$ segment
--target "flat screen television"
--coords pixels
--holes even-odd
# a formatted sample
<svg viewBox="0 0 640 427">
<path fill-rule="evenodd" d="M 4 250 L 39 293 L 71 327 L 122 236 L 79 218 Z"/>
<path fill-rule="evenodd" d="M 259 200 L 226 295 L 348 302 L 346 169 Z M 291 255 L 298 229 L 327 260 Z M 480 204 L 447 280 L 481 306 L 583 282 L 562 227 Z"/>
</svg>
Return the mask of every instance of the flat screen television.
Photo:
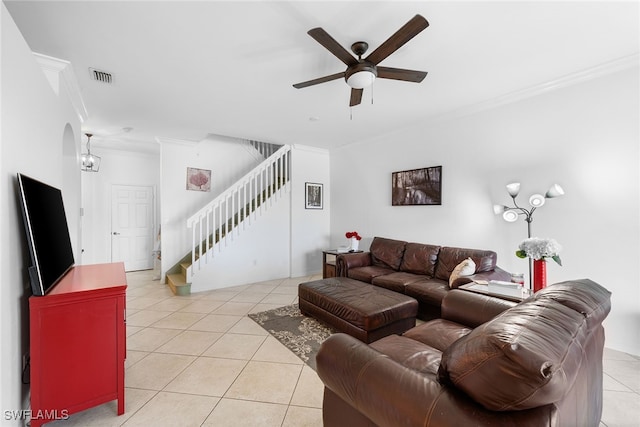
<svg viewBox="0 0 640 427">
<path fill-rule="evenodd" d="M 74 258 L 61 191 L 51 186 L 22 174 L 18 174 L 20 202 L 30 255 L 31 266 L 28 268 L 30 281 L 33 294 L 40 296 L 45 295 L 66 273 L 74 264 Z"/>
</svg>

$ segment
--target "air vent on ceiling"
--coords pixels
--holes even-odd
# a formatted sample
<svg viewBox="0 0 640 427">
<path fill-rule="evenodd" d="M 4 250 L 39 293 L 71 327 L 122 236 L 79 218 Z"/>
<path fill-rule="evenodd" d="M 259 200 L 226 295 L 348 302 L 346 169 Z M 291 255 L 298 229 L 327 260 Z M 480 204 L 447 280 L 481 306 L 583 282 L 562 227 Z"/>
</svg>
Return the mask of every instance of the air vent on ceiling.
<svg viewBox="0 0 640 427">
<path fill-rule="evenodd" d="M 90 73 L 92 79 L 101 82 L 105 83 L 110 84 L 113 82 L 113 75 L 110 73 L 103 71 L 98 70 L 93 68 L 89 68 Z"/>
</svg>

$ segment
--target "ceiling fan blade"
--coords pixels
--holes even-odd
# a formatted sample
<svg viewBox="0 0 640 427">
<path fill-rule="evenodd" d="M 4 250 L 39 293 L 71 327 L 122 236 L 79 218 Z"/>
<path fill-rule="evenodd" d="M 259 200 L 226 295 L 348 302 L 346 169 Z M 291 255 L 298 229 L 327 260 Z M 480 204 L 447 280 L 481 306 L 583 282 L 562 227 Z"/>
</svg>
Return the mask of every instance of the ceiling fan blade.
<svg viewBox="0 0 640 427">
<path fill-rule="evenodd" d="M 395 33 L 383 43 L 366 58 L 366 60 L 376 65 L 382 61 L 418 34 L 429 26 L 429 24 L 425 18 L 418 14 L 417 14 Z"/>
<path fill-rule="evenodd" d="M 384 67 L 376 66 L 377 72 L 377 77 L 380 78 L 391 79 L 412 82 L 420 83 L 426 76 L 428 72 L 413 70 L 402 69 L 396 68 Z"/>
<path fill-rule="evenodd" d="M 357 59 L 343 47 L 322 28 L 318 27 L 319 28 L 314 28 L 308 31 L 308 34 L 349 67 L 358 63 Z"/>
<path fill-rule="evenodd" d="M 351 91 L 350 104 L 349 104 L 351 107 L 360 104 L 362 99 L 363 89 L 358 89 L 352 88 Z"/>
<path fill-rule="evenodd" d="M 292 86 L 298 89 L 303 88 L 314 85 L 342 78 L 345 76 L 345 72 L 341 72 L 334 74 L 330 75 L 307 81 L 295 84 Z"/>
</svg>

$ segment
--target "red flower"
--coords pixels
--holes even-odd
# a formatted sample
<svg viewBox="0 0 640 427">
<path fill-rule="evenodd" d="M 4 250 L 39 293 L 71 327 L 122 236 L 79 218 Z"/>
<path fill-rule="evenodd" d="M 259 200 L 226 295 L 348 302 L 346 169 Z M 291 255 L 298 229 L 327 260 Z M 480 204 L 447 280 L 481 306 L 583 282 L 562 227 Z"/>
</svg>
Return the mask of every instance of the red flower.
<svg viewBox="0 0 640 427">
<path fill-rule="evenodd" d="M 357 231 L 352 231 L 354 232 L 348 232 L 344 235 L 349 239 L 354 238 L 359 241 L 360 239 L 361 241 L 361 236 L 358 235 Z"/>
</svg>

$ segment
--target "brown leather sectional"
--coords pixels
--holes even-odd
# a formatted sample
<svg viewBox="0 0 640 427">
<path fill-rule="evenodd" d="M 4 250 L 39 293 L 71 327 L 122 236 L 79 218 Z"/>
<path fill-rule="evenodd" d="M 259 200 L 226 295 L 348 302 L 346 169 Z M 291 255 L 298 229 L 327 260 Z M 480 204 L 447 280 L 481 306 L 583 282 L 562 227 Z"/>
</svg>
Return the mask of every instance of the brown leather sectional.
<svg viewBox="0 0 640 427">
<path fill-rule="evenodd" d="M 443 299 L 452 289 L 475 280 L 497 280 L 506 281 L 510 280 L 510 274 L 496 266 L 497 255 L 494 251 L 451 247 L 409 242 L 386 238 L 374 237 L 368 252 L 343 254 L 336 256 L 337 276 L 347 277 L 402 293 L 419 301 L 418 318 L 425 320 L 441 318 L 440 306 Z M 476 263 L 476 271 L 475 275 L 458 278 L 449 286 L 449 279 L 452 272 L 459 263 L 469 257 Z"/>
<path fill-rule="evenodd" d="M 602 357 L 604 342 L 603 322 L 610 310 L 610 292 L 592 281 L 585 279 L 551 285 L 518 304 L 497 298 L 461 290 L 449 290 L 441 301 L 441 317 L 418 325 L 401 335 L 390 335 L 368 345 L 346 334 L 334 334 L 324 342 L 317 356 L 317 373 L 325 385 L 323 416 L 324 426 L 456 426 L 598 426 L 602 411 Z"/>
</svg>

